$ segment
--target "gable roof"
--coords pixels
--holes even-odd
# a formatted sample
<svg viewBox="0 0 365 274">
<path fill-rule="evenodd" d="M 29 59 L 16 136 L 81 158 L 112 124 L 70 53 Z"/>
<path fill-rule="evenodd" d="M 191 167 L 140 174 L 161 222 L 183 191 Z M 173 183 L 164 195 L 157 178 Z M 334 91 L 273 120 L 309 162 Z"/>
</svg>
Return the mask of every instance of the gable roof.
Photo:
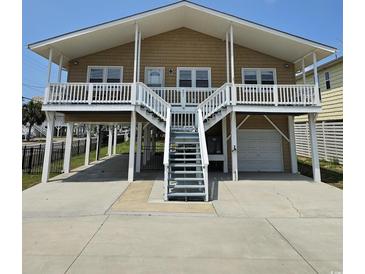
<svg viewBox="0 0 365 274">
<path fill-rule="evenodd" d="M 182 1 L 100 24 L 78 30 L 29 44 L 27 48 L 48 59 L 48 52 L 50 47 L 54 48 L 53 62 L 57 64 L 61 53 L 65 56 L 66 60 L 70 60 L 111 48 L 123 44 L 134 41 L 135 24 L 138 23 L 143 38 L 149 37 L 179 28 L 184 27 L 224 40 L 226 32 L 231 24 L 234 29 L 234 43 L 275 57 L 292 63 L 316 50 L 318 61 L 337 51 L 333 47 L 275 29 L 197 4 L 187 1 Z M 309 55 L 306 59 L 306 66 L 313 64 Z"/>
</svg>

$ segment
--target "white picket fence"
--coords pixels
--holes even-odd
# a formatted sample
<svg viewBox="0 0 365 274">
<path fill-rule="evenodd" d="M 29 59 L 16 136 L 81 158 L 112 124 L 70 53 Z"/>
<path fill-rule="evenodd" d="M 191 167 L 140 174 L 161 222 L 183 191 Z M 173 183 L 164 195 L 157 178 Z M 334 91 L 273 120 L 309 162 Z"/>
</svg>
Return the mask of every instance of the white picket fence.
<svg viewBox="0 0 365 274">
<path fill-rule="evenodd" d="M 343 122 L 326 122 L 317 122 L 316 126 L 318 146 L 319 158 L 328 161 L 337 161 L 342 164 L 343 162 Z M 311 150 L 309 130 L 308 122 L 306 123 L 299 123 L 295 124 L 295 128 L 296 150 L 298 156 L 311 157 Z"/>
</svg>

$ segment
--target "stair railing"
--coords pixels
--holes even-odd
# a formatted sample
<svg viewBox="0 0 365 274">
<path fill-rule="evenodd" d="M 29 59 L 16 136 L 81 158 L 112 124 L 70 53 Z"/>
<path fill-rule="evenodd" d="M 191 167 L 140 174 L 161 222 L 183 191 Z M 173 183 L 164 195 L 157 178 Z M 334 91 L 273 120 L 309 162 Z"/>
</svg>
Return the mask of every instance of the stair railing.
<svg viewBox="0 0 365 274">
<path fill-rule="evenodd" d="M 171 108 L 169 107 L 167 108 L 166 117 L 166 123 L 165 134 L 164 153 L 164 158 L 163 162 L 164 166 L 164 189 L 165 187 L 164 196 L 164 200 L 167 201 L 169 173 L 169 164 L 170 146 L 170 142 L 171 122 Z"/>
<path fill-rule="evenodd" d="M 197 120 L 199 139 L 200 145 L 201 159 L 202 163 L 203 175 L 205 190 L 205 196 L 206 194 L 205 200 L 207 201 L 209 200 L 208 171 L 209 160 L 208 156 L 208 152 L 206 142 L 204 126 L 202 111 L 203 110 L 199 109 L 197 111 Z"/>
<path fill-rule="evenodd" d="M 172 106 L 168 103 L 158 95 L 149 87 L 144 84 L 144 83 L 139 82 L 138 81 L 136 90 L 137 94 L 136 99 L 136 104 L 138 104 L 146 107 L 156 115 L 162 119 L 162 120 L 166 121 L 167 117 L 167 109 L 171 107 Z"/>
<path fill-rule="evenodd" d="M 202 114 L 203 121 L 221 108 L 230 104 L 231 102 L 231 84 L 227 83 L 225 83 L 201 103 L 199 104 L 197 108 L 201 110 Z"/>
</svg>

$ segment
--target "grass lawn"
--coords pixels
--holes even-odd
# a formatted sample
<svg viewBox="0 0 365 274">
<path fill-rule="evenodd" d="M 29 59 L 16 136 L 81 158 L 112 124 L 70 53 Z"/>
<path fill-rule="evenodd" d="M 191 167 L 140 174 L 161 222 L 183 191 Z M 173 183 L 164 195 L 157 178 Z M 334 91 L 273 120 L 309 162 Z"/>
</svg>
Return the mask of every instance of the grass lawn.
<svg viewBox="0 0 365 274">
<path fill-rule="evenodd" d="M 339 188 L 343 190 L 343 165 L 342 165 L 338 163 L 321 160 L 320 162 L 321 172 L 321 177 L 322 181 L 329 184 Z M 300 173 L 306 176 L 312 177 L 313 176 L 312 171 L 311 160 L 310 158 L 302 157 L 298 157 L 298 168 Z"/>
</svg>

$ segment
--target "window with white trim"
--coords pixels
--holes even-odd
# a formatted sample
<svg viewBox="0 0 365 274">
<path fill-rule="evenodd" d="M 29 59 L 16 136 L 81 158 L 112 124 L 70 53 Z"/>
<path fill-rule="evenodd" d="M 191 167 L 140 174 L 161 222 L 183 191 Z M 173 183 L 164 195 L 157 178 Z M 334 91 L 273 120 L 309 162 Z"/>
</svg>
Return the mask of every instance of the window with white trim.
<svg viewBox="0 0 365 274">
<path fill-rule="evenodd" d="M 121 66 L 90 66 L 89 65 L 88 70 L 87 82 L 94 83 L 121 83 L 123 79 L 123 67 Z"/>
<path fill-rule="evenodd" d="M 327 91 L 329 89 L 331 89 L 330 78 L 330 74 L 329 72 L 325 72 L 325 83 Z"/>
<path fill-rule="evenodd" d="M 244 84 L 255 84 L 272 85 L 277 83 L 276 76 L 276 69 L 266 68 L 242 68 L 242 79 Z"/>
<path fill-rule="evenodd" d="M 201 68 L 197 67 L 195 68 L 183 68 L 179 67 L 181 68 L 177 68 L 177 86 L 180 87 L 211 87 L 211 69 L 209 68 Z"/>
<path fill-rule="evenodd" d="M 164 68 L 162 67 L 146 67 L 145 70 L 145 84 L 150 87 L 163 87 L 164 85 Z"/>
</svg>

